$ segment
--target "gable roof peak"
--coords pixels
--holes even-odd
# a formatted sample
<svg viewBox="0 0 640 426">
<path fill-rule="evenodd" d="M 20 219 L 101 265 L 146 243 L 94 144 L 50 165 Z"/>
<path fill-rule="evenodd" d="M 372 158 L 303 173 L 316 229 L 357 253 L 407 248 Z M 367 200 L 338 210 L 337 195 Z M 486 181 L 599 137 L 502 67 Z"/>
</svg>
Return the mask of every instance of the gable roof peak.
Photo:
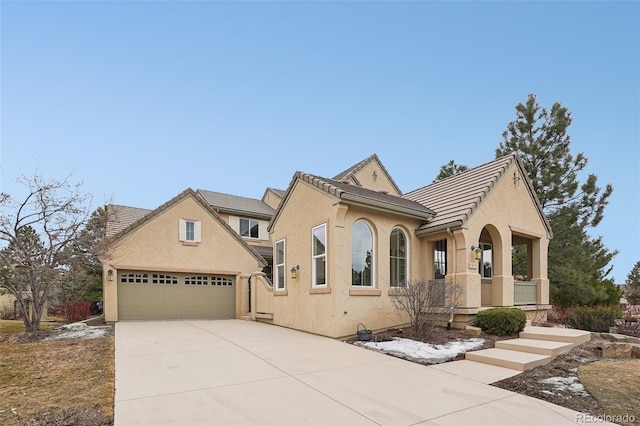
<svg viewBox="0 0 640 426">
<path fill-rule="evenodd" d="M 472 215 L 505 175 L 506 171 L 515 164 L 526 186 L 549 236 L 552 236 L 550 224 L 544 214 L 538 198 L 534 190 L 523 163 L 519 156 L 514 152 L 476 167 L 407 193 L 403 197 L 420 203 L 436 211 L 438 215 L 431 221 L 418 229 L 427 232 L 431 229 L 436 229 L 446 226 L 460 226 L 467 222 Z"/>
<path fill-rule="evenodd" d="M 373 162 L 376 162 L 391 184 L 398 194 L 402 194 L 402 192 L 397 185 L 379 158 L 376 153 L 375 153 L 333 177 L 333 180 L 341 182 L 348 180 L 352 183 L 358 186 L 362 186 L 359 182 L 355 175 L 357 173 L 369 164 Z"/>
<path fill-rule="evenodd" d="M 205 210 L 209 213 L 212 218 L 230 235 L 252 255 L 263 266 L 267 264 L 264 258 L 235 232 L 228 223 L 224 221 L 209 203 L 205 197 L 191 188 L 188 188 L 153 210 L 147 210 L 147 213 L 124 225 L 114 234 L 106 238 L 100 245 L 99 250 L 106 248 L 135 230 L 163 212 L 186 198 L 191 197 Z"/>
</svg>

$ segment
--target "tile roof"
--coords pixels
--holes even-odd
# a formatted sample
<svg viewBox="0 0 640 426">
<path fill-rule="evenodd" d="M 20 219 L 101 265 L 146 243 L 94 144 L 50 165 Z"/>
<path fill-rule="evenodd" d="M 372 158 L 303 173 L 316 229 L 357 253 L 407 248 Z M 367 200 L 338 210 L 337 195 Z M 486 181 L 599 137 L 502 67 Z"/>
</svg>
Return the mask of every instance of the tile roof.
<svg viewBox="0 0 640 426">
<path fill-rule="evenodd" d="M 251 247 L 255 250 L 262 256 L 268 258 L 272 258 L 273 256 L 273 247 L 269 246 L 251 245 Z"/>
<path fill-rule="evenodd" d="M 378 156 L 375 153 L 360 162 L 354 165 L 335 176 L 333 179 L 337 181 L 350 180 L 360 186 L 360 184 L 355 176 L 356 173 L 375 160 L 379 164 L 381 169 L 385 174 L 388 179 L 392 185 L 396 190 L 398 194 L 402 194 L 402 192 L 397 185 L 380 160 Z"/>
<path fill-rule="evenodd" d="M 188 188 L 182 192 L 153 210 L 141 209 L 123 206 L 114 206 L 116 215 L 109 219 L 107 225 L 107 237 L 104 242 L 100 244 L 99 250 L 101 251 L 145 223 L 180 201 L 188 197 L 193 197 L 203 208 L 209 212 L 214 220 L 223 228 L 257 260 L 264 267 L 267 263 L 263 257 L 252 247 L 226 222 L 221 217 L 201 194 L 197 193 L 192 188 Z M 114 230 L 119 228 L 120 230 L 112 234 L 108 234 L 110 228 Z M 113 221 L 115 223 L 110 225 L 109 221 Z"/>
<path fill-rule="evenodd" d="M 152 211 L 148 209 L 137 208 L 119 205 L 108 205 L 108 217 L 106 229 L 106 237 L 112 237 Z"/>
<path fill-rule="evenodd" d="M 372 190 L 342 182 L 298 171 L 295 173 L 287 191 L 286 199 L 294 187 L 294 183 L 298 180 L 305 182 L 329 194 L 339 198 L 345 203 L 361 205 L 418 219 L 427 220 L 431 218 L 435 213 L 434 211 L 417 202 L 386 193 Z M 269 230 L 274 225 L 283 207 L 287 201 L 281 203 L 274 216 L 269 226 Z"/>
<path fill-rule="evenodd" d="M 270 187 L 267 187 L 265 191 L 265 195 L 267 191 L 268 192 L 271 192 L 278 197 L 282 199 L 285 195 L 286 194 L 286 190 L 282 190 Z"/>
<path fill-rule="evenodd" d="M 210 191 L 198 189 L 198 192 L 215 210 L 227 213 L 238 214 L 261 218 L 270 219 L 274 213 L 274 209 L 261 200 L 237 196 L 233 195 Z"/>
<path fill-rule="evenodd" d="M 538 199 L 528 178 L 523 165 L 516 153 L 503 157 L 429 185 L 404 194 L 403 198 L 414 201 L 429 207 L 437 212 L 436 216 L 428 223 L 422 225 L 417 231 L 427 231 L 431 229 L 440 229 L 446 226 L 455 226 L 464 224 L 497 184 L 511 165 L 515 163 L 520 170 L 520 175 L 523 177 L 540 215 L 550 235 L 552 229 L 543 213 Z"/>
</svg>

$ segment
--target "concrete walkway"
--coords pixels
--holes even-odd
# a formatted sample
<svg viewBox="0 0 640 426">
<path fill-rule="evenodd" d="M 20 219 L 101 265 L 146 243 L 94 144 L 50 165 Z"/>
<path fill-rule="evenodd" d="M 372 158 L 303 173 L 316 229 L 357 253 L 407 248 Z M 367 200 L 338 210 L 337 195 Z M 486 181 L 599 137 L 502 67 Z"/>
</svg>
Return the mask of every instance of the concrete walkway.
<svg viewBox="0 0 640 426">
<path fill-rule="evenodd" d="M 331 339 L 266 324 L 239 320 L 212 321 L 122 322 L 116 324 L 116 357 L 115 425 L 299 425 L 304 424 L 327 425 L 574 425 L 580 421 L 575 411 L 484 384 L 516 373 L 508 369 L 466 361 L 427 367 Z"/>
</svg>

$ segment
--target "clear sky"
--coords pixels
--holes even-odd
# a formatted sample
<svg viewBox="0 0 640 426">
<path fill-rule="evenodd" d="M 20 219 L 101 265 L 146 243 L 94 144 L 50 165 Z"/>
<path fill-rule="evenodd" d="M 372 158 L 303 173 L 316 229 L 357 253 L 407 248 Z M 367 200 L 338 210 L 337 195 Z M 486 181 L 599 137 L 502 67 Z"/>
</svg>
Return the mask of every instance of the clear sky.
<svg viewBox="0 0 640 426">
<path fill-rule="evenodd" d="M 51 179 L 70 176 L 94 196 L 94 206 L 108 202 L 153 209 L 189 186 L 261 199 L 266 186 L 286 189 L 296 169 L 330 177 L 376 152 L 404 193 L 432 182 L 441 165 L 451 160 L 474 167 L 493 159 L 507 124 L 515 118 L 515 105 L 534 92 L 543 107 L 559 102 L 572 111 L 572 153 L 583 152 L 589 159 L 588 172 L 597 174 L 601 187 L 610 182 L 615 188 L 603 222 L 591 232 L 620 254 L 613 261 L 615 282 L 622 283 L 640 256 L 640 2 L 418 2 L 303 2 L 289 1 L 267 2 L 55 2 L 4 1 L 0 3 L 1 45 L 1 190 L 16 195 L 20 190 L 15 178 L 38 172 Z"/>
</svg>

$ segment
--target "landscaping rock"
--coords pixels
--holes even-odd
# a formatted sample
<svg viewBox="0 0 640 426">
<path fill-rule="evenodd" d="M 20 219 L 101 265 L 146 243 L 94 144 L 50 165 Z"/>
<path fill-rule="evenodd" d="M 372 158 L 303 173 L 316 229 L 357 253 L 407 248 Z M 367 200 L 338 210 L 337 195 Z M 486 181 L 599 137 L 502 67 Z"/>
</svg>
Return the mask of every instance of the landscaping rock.
<svg viewBox="0 0 640 426">
<path fill-rule="evenodd" d="M 635 343 L 631 343 L 633 344 L 630 344 L 632 348 L 631 351 L 631 357 L 640 359 L 640 344 Z"/>
<path fill-rule="evenodd" d="M 602 346 L 602 356 L 605 358 L 630 358 L 632 351 L 632 345 L 628 343 L 623 343 L 605 342 Z"/>
<path fill-rule="evenodd" d="M 640 344 L 640 338 L 631 336 L 614 333 L 593 333 L 595 338 L 599 338 L 613 342 L 633 343 Z"/>
<path fill-rule="evenodd" d="M 466 326 L 464 330 L 463 329 L 463 334 L 469 336 L 480 336 L 482 333 L 482 329 L 478 327 L 472 326 Z"/>
</svg>

